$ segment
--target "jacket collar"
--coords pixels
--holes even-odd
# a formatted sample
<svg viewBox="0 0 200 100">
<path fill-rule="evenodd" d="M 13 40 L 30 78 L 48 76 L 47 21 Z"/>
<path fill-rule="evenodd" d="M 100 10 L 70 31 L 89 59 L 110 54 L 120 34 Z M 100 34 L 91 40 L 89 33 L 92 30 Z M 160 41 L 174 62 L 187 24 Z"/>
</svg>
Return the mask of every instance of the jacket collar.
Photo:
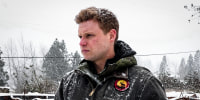
<svg viewBox="0 0 200 100">
<path fill-rule="evenodd" d="M 122 41 L 118 40 L 115 44 L 115 58 L 114 56 L 115 60 L 117 57 L 118 59 L 126 57 L 135 55 L 136 53 L 128 44 Z"/>
<path fill-rule="evenodd" d="M 128 71 L 124 71 L 122 74 L 121 70 L 126 69 L 131 66 L 136 65 L 137 65 L 137 62 L 134 56 L 137 53 L 131 49 L 129 45 L 122 41 L 117 41 L 115 45 L 115 57 L 111 59 L 107 60 L 106 64 L 103 71 L 97 75 L 96 70 L 93 66 L 93 62 L 85 60 L 83 60 L 80 64 L 78 69 L 76 69 L 80 71 L 84 74 L 88 76 L 99 84 L 101 84 L 100 80 L 103 80 L 101 79 L 97 79 L 99 78 L 107 76 L 110 74 L 111 74 L 115 77 L 120 78 L 128 78 Z M 120 74 L 119 72 L 120 70 Z"/>
<path fill-rule="evenodd" d="M 132 56 L 130 57 L 126 57 L 121 59 L 116 62 L 117 63 L 110 64 L 107 66 L 105 68 L 101 73 L 97 74 L 93 71 L 95 71 L 93 66 L 91 66 L 90 62 L 85 62 L 81 63 L 78 69 L 76 69 L 76 71 L 80 71 L 83 74 L 89 77 L 98 84 L 101 84 L 101 81 L 106 79 L 110 77 L 114 77 L 119 78 L 128 79 L 128 70 L 127 68 L 132 66 L 135 65 L 136 65 L 136 59 Z"/>
</svg>

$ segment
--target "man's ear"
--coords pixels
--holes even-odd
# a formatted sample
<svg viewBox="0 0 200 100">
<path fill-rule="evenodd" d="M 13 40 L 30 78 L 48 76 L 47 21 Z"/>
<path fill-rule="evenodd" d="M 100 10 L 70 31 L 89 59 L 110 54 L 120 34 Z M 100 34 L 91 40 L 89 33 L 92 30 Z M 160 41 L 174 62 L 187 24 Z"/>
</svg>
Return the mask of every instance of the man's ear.
<svg viewBox="0 0 200 100">
<path fill-rule="evenodd" d="M 109 33 L 110 33 L 110 40 L 114 42 L 115 42 L 116 36 L 116 30 L 115 29 L 111 29 Z"/>
</svg>

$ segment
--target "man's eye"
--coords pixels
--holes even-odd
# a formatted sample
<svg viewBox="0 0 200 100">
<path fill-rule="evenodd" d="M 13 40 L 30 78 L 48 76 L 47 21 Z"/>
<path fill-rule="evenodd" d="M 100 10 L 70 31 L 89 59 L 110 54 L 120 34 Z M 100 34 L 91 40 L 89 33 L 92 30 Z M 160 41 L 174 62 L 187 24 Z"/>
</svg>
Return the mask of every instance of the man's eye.
<svg viewBox="0 0 200 100">
<path fill-rule="evenodd" d="M 89 34 L 85 37 L 90 37 L 94 35 L 91 34 Z"/>
</svg>

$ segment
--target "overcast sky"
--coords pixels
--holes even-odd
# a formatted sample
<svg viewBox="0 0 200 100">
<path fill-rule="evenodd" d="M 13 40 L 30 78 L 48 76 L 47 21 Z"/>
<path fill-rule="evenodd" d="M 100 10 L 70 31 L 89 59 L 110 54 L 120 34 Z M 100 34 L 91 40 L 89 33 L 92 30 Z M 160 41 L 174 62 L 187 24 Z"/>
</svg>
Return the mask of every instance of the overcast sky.
<svg viewBox="0 0 200 100">
<path fill-rule="evenodd" d="M 92 6 L 106 8 L 114 12 L 118 18 L 120 24 L 119 35 L 119 39 L 123 40 L 129 44 L 133 49 L 137 51 L 137 54 L 143 54 L 166 53 L 177 52 L 192 51 L 200 49 L 200 24 L 197 24 L 197 20 L 195 20 L 190 23 L 189 24 L 187 20 L 190 18 L 191 14 L 188 10 L 184 9 L 184 5 L 189 5 L 193 3 L 200 5 L 199 0 L 123 0 L 125 1 L 119 0 L 0 0 L 0 47 L 3 48 L 11 39 L 17 43 L 23 37 L 25 41 L 32 42 L 36 49 L 45 48 L 49 49 L 56 37 L 60 40 L 65 40 L 67 48 L 69 52 L 74 52 L 75 50 L 79 50 L 79 40 L 77 31 L 78 25 L 74 22 L 74 18 L 77 13 L 82 9 Z"/>
</svg>

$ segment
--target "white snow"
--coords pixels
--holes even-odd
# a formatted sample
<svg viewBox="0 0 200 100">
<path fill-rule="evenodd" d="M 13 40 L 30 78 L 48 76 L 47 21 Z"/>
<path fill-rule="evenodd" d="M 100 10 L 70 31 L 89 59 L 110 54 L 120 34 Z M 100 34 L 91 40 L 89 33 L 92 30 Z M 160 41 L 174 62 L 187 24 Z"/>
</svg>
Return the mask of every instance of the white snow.
<svg viewBox="0 0 200 100">
<path fill-rule="evenodd" d="M 189 98 L 187 97 L 192 98 L 191 96 L 195 94 L 197 97 L 197 98 L 195 99 L 200 100 L 200 93 L 196 93 L 185 91 L 181 92 L 173 91 L 169 91 L 171 92 L 166 92 L 167 97 L 174 97 L 170 99 L 167 100 L 175 100 L 179 98 L 180 98 L 184 97 Z M 25 95 L 43 95 L 50 96 L 54 96 L 54 94 L 47 94 L 33 93 L 29 93 Z M 20 94 L 6 93 L 0 93 L 0 96 L 17 95 L 21 95 Z M 54 100 L 52 99 L 44 99 L 36 98 L 33 100 Z M 85 99 L 87 100 L 87 98 Z"/>
<path fill-rule="evenodd" d="M 184 97 L 189 98 L 187 97 L 192 98 L 191 96 L 195 94 L 197 96 L 197 100 L 200 100 L 200 93 L 195 93 L 183 91 L 184 92 L 169 91 L 171 92 L 166 92 L 167 97 L 175 97 L 171 99 L 168 100 L 175 100 L 179 98 L 180 98 Z"/>
</svg>

